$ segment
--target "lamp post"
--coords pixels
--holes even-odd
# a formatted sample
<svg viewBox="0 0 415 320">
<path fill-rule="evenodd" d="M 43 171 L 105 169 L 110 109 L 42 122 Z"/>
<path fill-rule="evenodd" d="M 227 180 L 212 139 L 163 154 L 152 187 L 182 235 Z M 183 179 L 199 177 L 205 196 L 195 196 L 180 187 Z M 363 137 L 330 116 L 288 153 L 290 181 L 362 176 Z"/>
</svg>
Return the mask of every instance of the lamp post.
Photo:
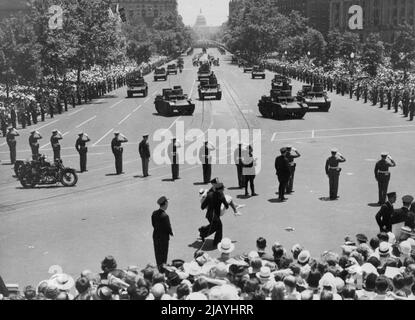
<svg viewBox="0 0 415 320">
<path fill-rule="evenodd" d="M 353 76 L 354 62 L 355 54 L 353 51 L 350 55 L 350 60 L 349 71 L 351 76 Z"/>
</svg>

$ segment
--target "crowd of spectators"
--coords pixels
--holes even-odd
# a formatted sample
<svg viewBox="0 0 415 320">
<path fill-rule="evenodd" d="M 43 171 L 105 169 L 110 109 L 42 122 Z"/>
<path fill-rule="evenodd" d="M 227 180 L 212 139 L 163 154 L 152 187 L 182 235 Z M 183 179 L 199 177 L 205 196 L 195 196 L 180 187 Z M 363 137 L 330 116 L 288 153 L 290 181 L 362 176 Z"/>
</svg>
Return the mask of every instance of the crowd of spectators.
<svg viewBox="0 0 415 320">
<path fill-rule="evenodd" d="M 415 241 L 409 233 L 401 233 L 398 240 L 392 232 L 386 233 L 382 232 L 369 240 L 364 234 L 357 234 L 355 238 L 346 237 L 340 254 L 333 252 L 324 252 L 318 257 L 312 257 L 307 249 L 297 243 L 289 250 L 279 243 L 274 243 L 268 251 L 266 239 L 259 237 L 251 252 L 240 255 L 234 255 L 235 245 L 229 238 L 225 238 L 218 244 L 217 251 L 210 253 L 196 250 L 193 260 L 186 262 L 177 259 L 159 269 L 150 264 L 142 268 L 135 266 L 120 269 L 114 256 L 108 256 L 101 262 L 101 273 L 84 270 L 75 280 L 72 276 L 62 273 L 54 273 L 50 279 L 42 281 L 36 286 L 28 285 L 20 292 L 16 286 L 4 284 L 0 277 L 1 299 L 6 300 L 415 300 Z"/>
</svg>

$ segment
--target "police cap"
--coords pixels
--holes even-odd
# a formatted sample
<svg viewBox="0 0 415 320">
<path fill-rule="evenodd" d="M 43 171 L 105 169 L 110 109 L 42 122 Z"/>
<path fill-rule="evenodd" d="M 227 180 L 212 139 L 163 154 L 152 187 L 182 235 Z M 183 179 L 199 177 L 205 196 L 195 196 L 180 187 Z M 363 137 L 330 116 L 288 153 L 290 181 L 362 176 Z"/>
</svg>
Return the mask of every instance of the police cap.
<svg viewBox="0 0 415 320">
<path fill-rule="evenodd" d="M 389 192 L 391 193 L 387 193 L 387 197 L 389 198 L 392 197 L 396 197 L 397 196 L 396 192 Z"/>
<path fill-rule="evenodd" d="M 356 237 L 357 240 L 362 243 L 366 243 L 368 240 L 367 236 L 363 234 L 357 234 Z"/>
<path fill-rule="evenodd" d="M 413 202 L 414 198 L 413 196 L 409 195 L 405 195 L 404 197 L 403 195 L 402 201 L 405 203 L 409 204 Z"/>
<path fill-rule="evenodd" d="M 381 156 L 384 157 L 388 156 L 389 153 L 385 151 L 381 153 Z"/>
<path fill-rule="evenodd" d="M 164 196 L 160 197 L 157 201 L 157 204 L 161 206 L 165 204 L 167 201 L 168 203 L 168 199 Z"/>
</svg>

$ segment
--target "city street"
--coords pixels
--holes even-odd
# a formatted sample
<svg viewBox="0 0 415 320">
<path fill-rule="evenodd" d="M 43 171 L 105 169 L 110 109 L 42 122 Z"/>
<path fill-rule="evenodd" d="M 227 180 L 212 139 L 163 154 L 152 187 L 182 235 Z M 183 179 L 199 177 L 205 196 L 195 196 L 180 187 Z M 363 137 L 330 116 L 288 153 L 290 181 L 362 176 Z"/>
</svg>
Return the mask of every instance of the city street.
<svg viewBox="0 0 415 320">
<path fill-rule="evenodd" d="M 51 265 L 61 265 L 64 272 L 76 277 L 84 268 L 99 272 L 101 260 L 107 255 L 113 255 L 120 266 L 136 265 L 141 266 L 155 262 L 152 238 L 151 213 L 158 208 L 156 201 L 162 194 L 170 198 L 168 211 L 174 234 L 170 242 L 169 261 L 176 258 L 188 261 L 202 244 L 198 237 L 198 227 L 207 224 L 205 213 L 200 210 L 199 189 L 208 187 L 201 184 L 202 166 L 185 164 L 180 166 L 180 180 L 171 183 L 171 171 L 169 165 L 156 165 L 150 160 L 150 177 L 142 178 L 141 162 L 138 152 L 138 144 L 145 133 L 150 134 L 150 146 L 153 151 L 158 142 L 152 139 L 154 132 L 160 129 L 175 131 L 176 125 L 183 123 L 186 132 L 192 129 L 199 129 L 206 133 L 209 129 L 261 129 L 261 170 L 254 181 L 258 197 L 244 198 L 244 190 L 237 188 L 236 166 L 232 165 L 214 165 L 212 177 L 220 177 L 227 188 L 225 192 L 233 197 L 237 203 L 247 205 L 240 211 L 244 214 L 236 218 L 230 211 L 223 217 L 224 235 L 235 241 L 235 255 L 255 249 L 255 240 L 260 236 L 267 239 L 269 249 L 276 240 L 288 248 L 298 242 L 310 250 L 312 257 L 326 250 L 339 251 L 345 237 L 363 233 L 370 237 L 379 231 L 374 217 L 379 208 L 369 205 L 377 202 L 377 185 L 373 171 L 382 151 L 388 151 L 397 163 L 397 167 L 391 169 L 392 175 L 389 190 L 398 192 L 397 208 L 401 205 L 401 197 L 406 194 L 414 194 L 412 176 L 415 171 L 414 154 L 415 123 L 409 121 L 400 114 L 331 93 L 332 105 L 329 113 L 310 112 L 301 120 L 280 121 L 262 118 L 258 110 L 257 104 L 262 95 L 269 95 L 273 74 L 267 71 L 265 80 L 255 79 L 230 62 L 230 55 L 221 55 L 215 48 L 207 51 L 220 59 L 220 66 L 213 69 L 223 90 L 222 101 L 199 101 L 197 94 L 197 68 L 192 66 L 191 57 L 184 57 L 185 65 L 182 74 L 169 76 L 167 82 L 153 82 L 153 73 L 145 77 L 149 85 L 149 97 L 127 98 L 125 86 L 90 104 L 78 106 L 62 114 L 19 131 L 20 135 L 17 139 L 17 159 L 30 158 L 29 133 L 36 128 L 44 138 L 40 140 L 41 152 L 51 159 L 53 154 L 49 141 L 53 129 L 57 129 L 65 136 L 61 142 L 63 165 L 79 170 L 79 156 L 74 146 L 79 132 L 83 131 L 89 134 L 88 172 L 80 174 L 78 184 L 72 188 L 54 186 L 23 189 L 13 173 L 5 138 L 0 139 L 0 270 L 9 283 L 33 284 L 49 277 L 48 270 Z M 277 203 L 278 180 L 275 174 L 274 161 L 280 148 L 289 144 L 296 148 L 302 156 L 297 161 L 293 193 L 285 203 Z M 179 84 L 197 105 L 193 116 L 164 117 L 157 115 L 154 106 L 154 99 L 162 90 Z M 328 201 L 328 179 L 323 168 L 332 147 L 338 148 L 347 161 L 342 165 L 338 201 Z M 124 175 L 115 175 L 114 159 L 110 146 L 114 130 L 118 130 L 130 140 L 124 146 Z M 203 248 L 213 256 L 218 256 L 209 239 Z M 293 95 L 301 88 L 301 83 L 293 81 Z M 295 228 L 292 232 L 285 231 L 287 227 Z"/>
</svg>

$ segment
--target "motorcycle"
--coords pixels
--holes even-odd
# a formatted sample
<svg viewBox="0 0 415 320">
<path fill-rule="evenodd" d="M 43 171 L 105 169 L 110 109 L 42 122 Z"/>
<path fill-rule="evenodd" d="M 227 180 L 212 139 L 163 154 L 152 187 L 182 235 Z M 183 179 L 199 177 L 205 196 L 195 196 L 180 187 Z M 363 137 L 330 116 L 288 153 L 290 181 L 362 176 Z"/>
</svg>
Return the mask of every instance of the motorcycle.
<svg viewBox="0 0 415 320">
<path fill-rule="evenodd" d="M 24 163 L 20 169 L 19 176 L 19 180 L 21 184 L 24 188 L 33 188 L 37 185 L 48 185 L 55 184 L 59 182 L 66 187 L 71 187 L 75 186 L 78 180 L 78 177 L 74 169 L 70 168 L 67 168 L 63 165 L 62 160 L 58 159 L 52 164 L 46 161 L 44 156 L 42 156 L 39 161 L 33 161 Z"/>
</svg>

